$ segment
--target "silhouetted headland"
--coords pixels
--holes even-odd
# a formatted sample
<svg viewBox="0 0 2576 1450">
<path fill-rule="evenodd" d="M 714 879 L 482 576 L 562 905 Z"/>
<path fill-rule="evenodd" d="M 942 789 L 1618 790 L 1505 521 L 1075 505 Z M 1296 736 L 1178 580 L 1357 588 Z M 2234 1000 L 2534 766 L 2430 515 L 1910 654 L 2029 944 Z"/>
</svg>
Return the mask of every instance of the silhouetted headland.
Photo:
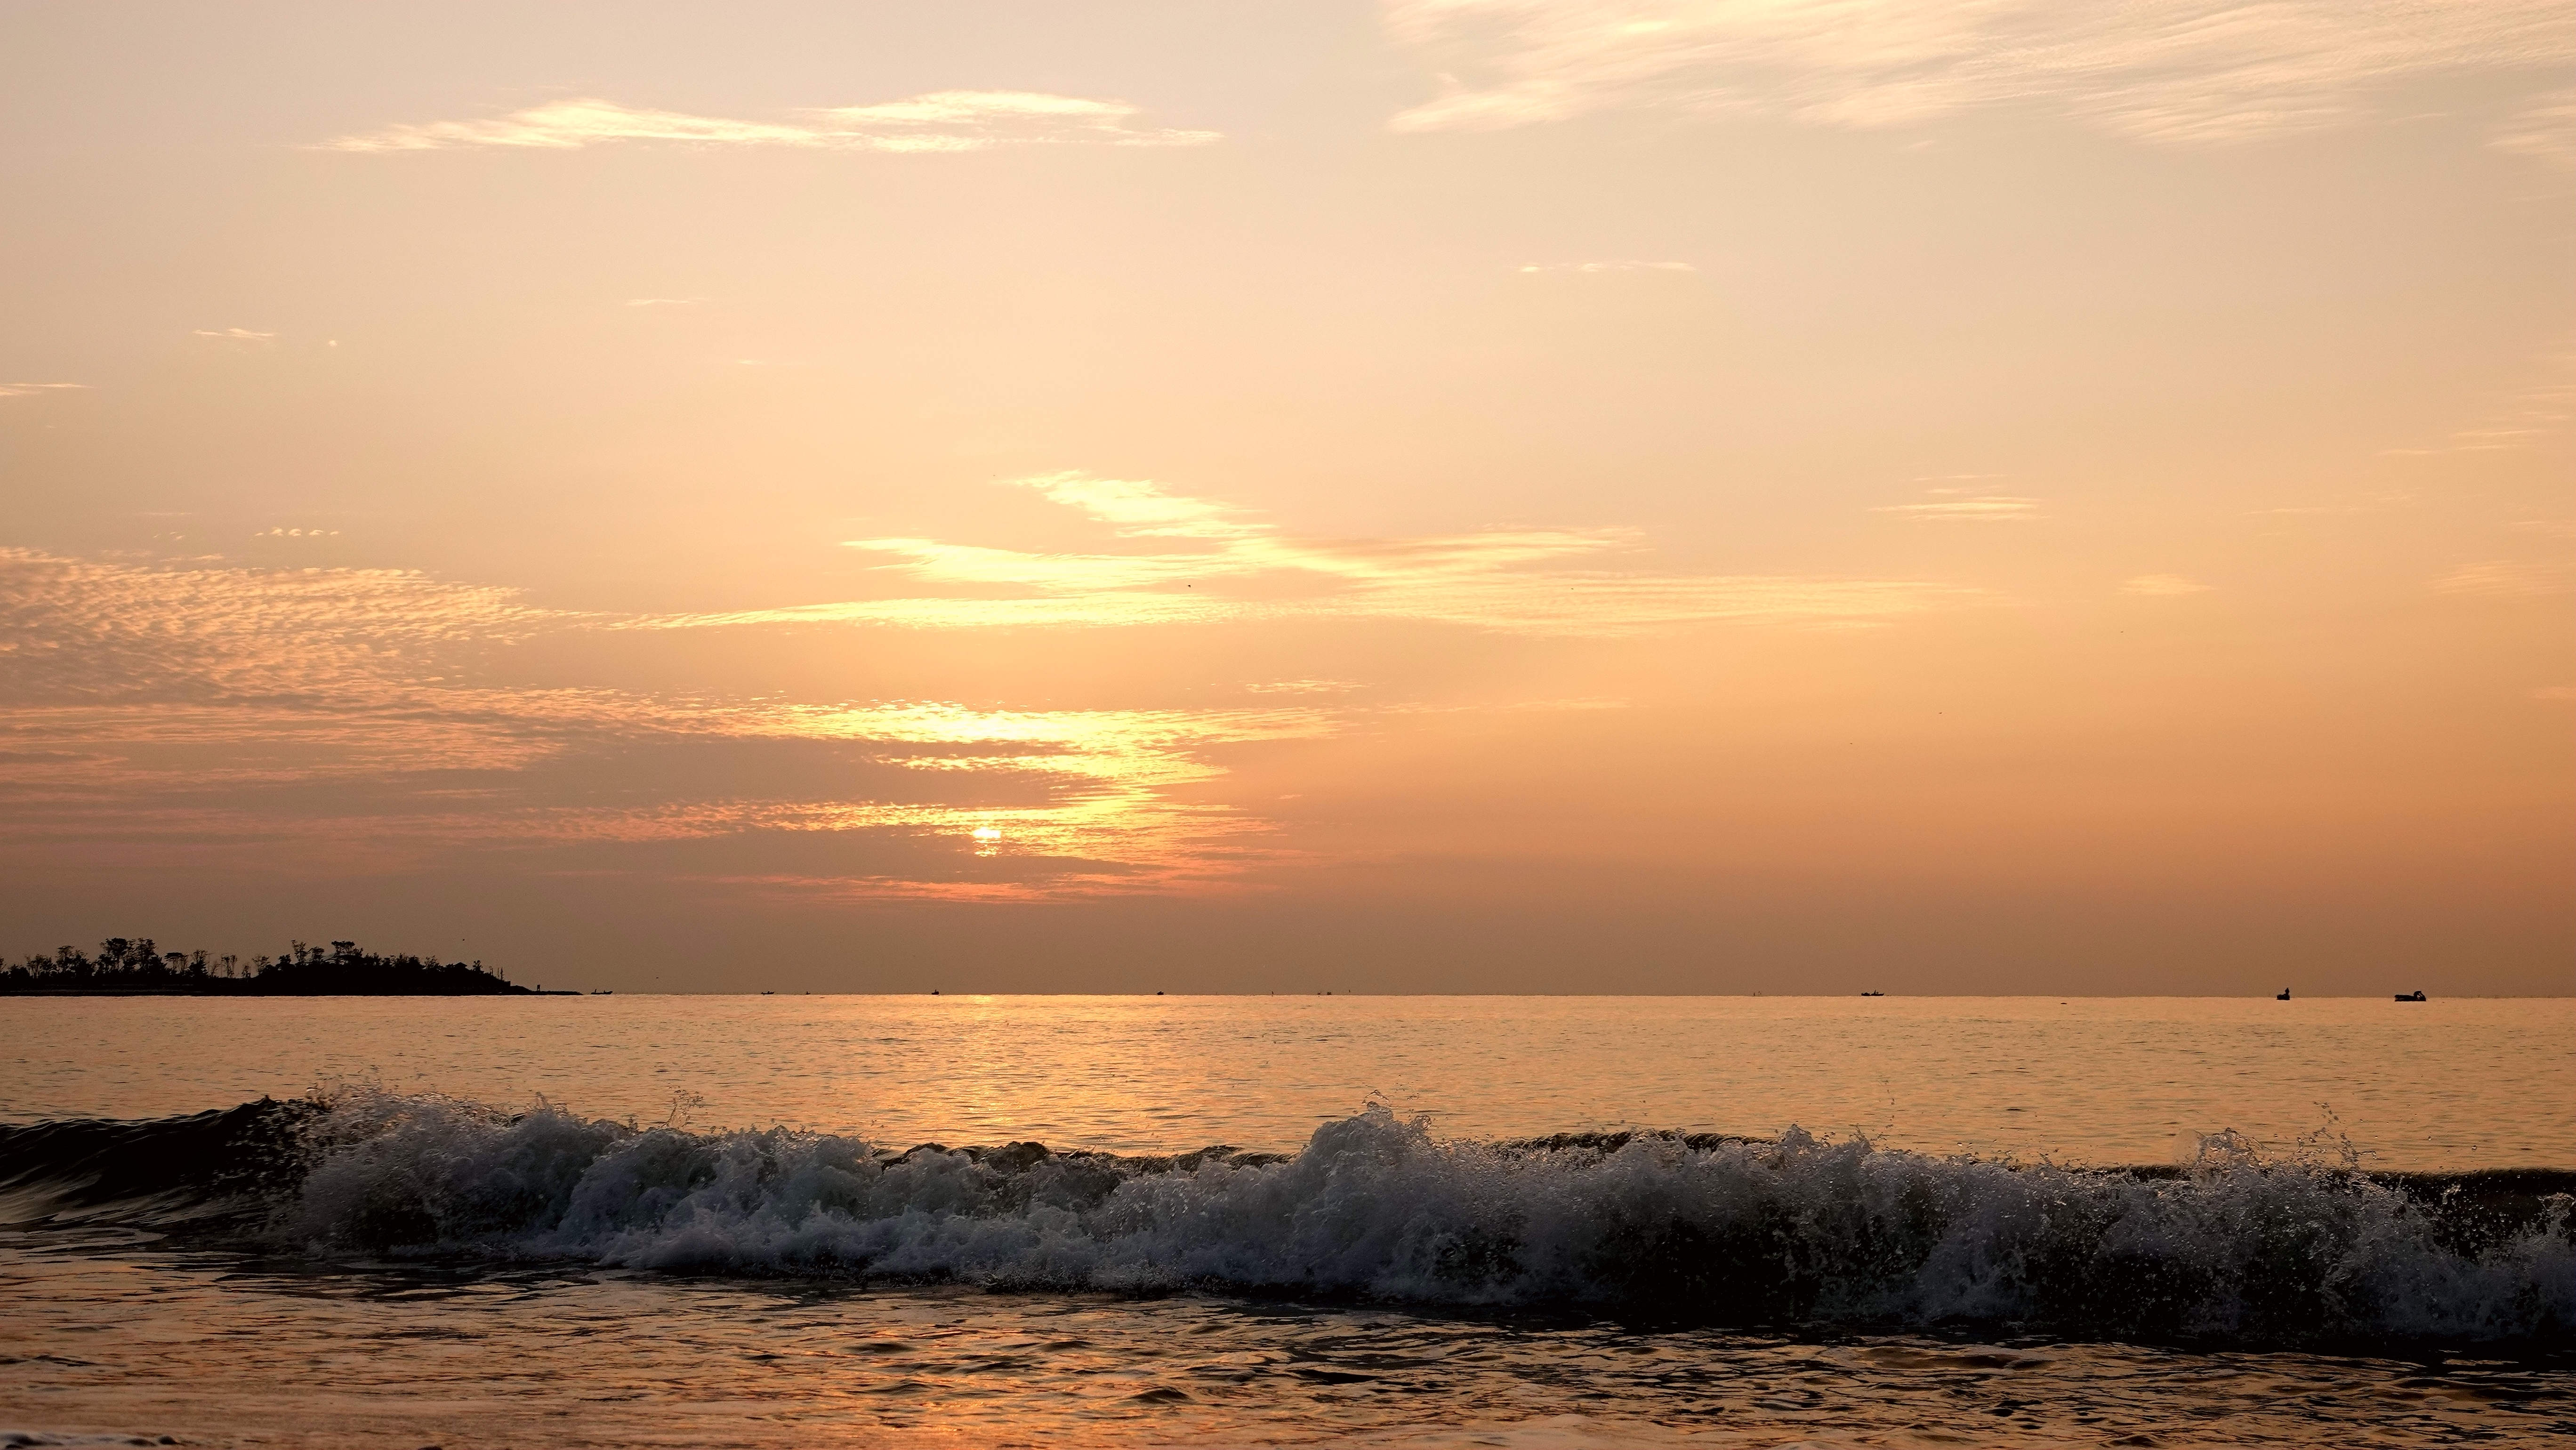
<svg viewBox="0 0 2576 1450">
<path fill-rule="evenodd" d="M 151 938 L 104 940 L 95 959 L 67 945 L 48 956 L 33 956 L 0 972 L 0 995 L 552 995 L 513 982 L 479 962 L 443 962 L 433 956 L 383 955 L 362 950 L 352 941 L 334 941 L 327 950 L 296 941 L 280 956 L 210 958 L 208 952 L 160 952 Z"/>
</svg>

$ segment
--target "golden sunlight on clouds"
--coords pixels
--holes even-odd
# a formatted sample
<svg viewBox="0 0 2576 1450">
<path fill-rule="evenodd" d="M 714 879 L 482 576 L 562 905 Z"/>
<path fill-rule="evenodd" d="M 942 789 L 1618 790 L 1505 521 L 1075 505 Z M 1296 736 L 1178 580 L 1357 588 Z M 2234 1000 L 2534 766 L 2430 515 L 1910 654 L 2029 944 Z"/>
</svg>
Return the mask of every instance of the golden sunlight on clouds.
<svg viewBox="0 0 2576 1450">
<path fill-rule="evenodd" d="M 107 832 L 157 803 L 198 823 L 182 836 L 262 839 L 272 803 L 331 781 L 338 807 L 297 839 L 429 855 L 469 846 L 641 848 L 762 835 L 850 834 L 906 843 L 863 871 L 767 871 L 759 889 L 993 899 L 1215 888 L 1280 851 L 1261 816 L 1204 795 L 1227 774 L 1216 754 L 1265 743 L 1327 739 L 1366 717 L 1420 713 L 1422 704 L 1337 705 L 1359 682 L 1315 675 L 1246 685 L 1247 694 L 1289 699 L 1248 708 L 1008 710 L 923 701 L 812 701 L 548 684 L 507 663 L 529 646 L 574 659 L 603 638 L 815 623 L 1000 631 L 1023 625 L 1111 628 L 1289 618 L 1450 628 L 1527 637 L 1607 637 L 1716 621 L 1812 626 L 1869 624 L 1979 601 L 1977 591 L 1921 581 L 1672 574 L 1635 567 L 1636 537 L 1620 530 L 1508 529 L 1397 539 L 1300 538 L 1245 510 L 1141 481 L 1056 472 L 1016 483 L 1101 529 L 1107 548 L 1055 554 L 897 538 L 853 540 L 903 592 L 890 597 L 724 614 L 645 616 L 539 608 L 515 590 L 464 585 L 405 570 L 244 568 L 219 559 L 107 562 L 18 549 L 0 552 L 0 641 L 10 709 L 0 786 L 65 833 Z M 726 789 L 715 763 L 653 773 L 654 760 L 753 760 L 784 749 L 851 776 L 861 788 Z M 1500 702 L 1504 710 L 1601 708 L 1604 702 Z M 301 526 L 262 536 L 329 536 Z"/>
<path fill-rule="evenodd" d="M 2213 586 L 2185 576 L 2172 574 L 2148 574 L 2129 578 L 2121 588 L 2126 594 L 2154 597 L 2165 597 L 2187 595 L 2212 591 Z"/>
<path fill-rule="evenodd" d="M 529 607 L 515 591 L 455 585 L 403 570 L 254 570 L 214 562 L 122 563 L 0 550 L 0 788 L 19 823 L 74 839 L 123 839 L 193 821 L 176 839 L 298 840 L 301 863 L 316 842 L 430 856 L 458 845 L 674 842 L 768 832 L 875 833 L 935 843 L 903 870 L 870 873 L 867 891 L 940 894 L 958 883 L 935 839 L 967 835 L 993 866 L 970 884 L 977 899 L 1183 888 L 1222 881 L 1258 856 L 1263 822 L 1221 804 L 1177 800 L 1175 792 L 1221 778 L 1210 749 L 1332 734 L 1337 719 L 1313 708 L 1005 711 L 919 701 L 824 704 L 492 682 L 484 655 L 547 634 L 574 642 L 606 617 Z M 783 750 L 877 782 L 879 795 L 714 793 L 652 763 Z M 317 783 L 332 782 L 337 810 L 293 828 L 275 814 Z M 860 891 L 839 874 L 796 878 L 815 891 Z M 583 805 L 576 797 L 606 789 L 631 799 L 618 806 Z"/>
<path fill-rule="evenodd" d="M 901 537 L 850 540 L 846 546 L 893 559 L 882 568 L 903 582 L 951 589 L 1012 590 L 1010 594 L 911 594 L 751 611 L 667 616 L 635 621 L 637 628 L 678 629 L 789 623 L 889 624 L 920 628 L 1097 627 L 1202 624 L 1245 619 L 1324 618 L 1414 621 L 1525 635 L 1607 636 L 1717 621 L 1857 625 L 1977 601 L 1977 590 L 1906 580 L 1670 574 L 1616 566 L 1641 549 L 1633 533 L 1612 530 L 1508 529 L 1406 539 L 1298 538 L 1222 504 L 1171 493 L 1152 483 L 1055 473 L 1019 483 L 1107 525 L 1116 539 L 1177 542 L 1160 549 L 1089 553 L 1042 553 Z"/>
<path fill-rule="evenodd" d="M 1823 0 L 1389 0 L 1385 23 L 1441 77 L 1443 94 L 1395 116 L 1393 126 L 1406 131 L 1510 127 L 1623 107 L 1775 115 L 1848 128 L 1900 125 L 1979 106 L 2033 102 L 2141 141 L 2211 143 L 2352 124 L 2371 113 L 2377 93 L 2410 78 L 2480 70 L 2550 71 L 2576 60 L 2576 14 L 2558 0 L 2417 0 L 2355 5 L 2336 0 L 2160 0 L 2124 6 L 2073 6 L 2030 0 L 1968 5 L 1919 0 L 1861 6 Z M 2555 120 L 2518 122 L 2510 137 L 2554 134 Z M 2503 142 L 2533 151 L 2556 143 Z"/>
<path fill-rule="evenodd" d="M 1018 144 L 1097 144 L 1119 146 L 1194 146 L 1223 139 L 1215 132 L 1138 126 L 1141 108 L 1127 103 L 1031 92 L 956 90 L 869 105 L 801 110 L 789 121 L 754 121 L 630 107 L 598 98 L 558 100 L 493 119 L 399 124 L 322 143 L 319 149 L 371 153 L 483 148 L 570 150 L 611 142 L 659 142 L 698 146 L 775 146 L 907 153 L 967 151 Z"/>
</svg>

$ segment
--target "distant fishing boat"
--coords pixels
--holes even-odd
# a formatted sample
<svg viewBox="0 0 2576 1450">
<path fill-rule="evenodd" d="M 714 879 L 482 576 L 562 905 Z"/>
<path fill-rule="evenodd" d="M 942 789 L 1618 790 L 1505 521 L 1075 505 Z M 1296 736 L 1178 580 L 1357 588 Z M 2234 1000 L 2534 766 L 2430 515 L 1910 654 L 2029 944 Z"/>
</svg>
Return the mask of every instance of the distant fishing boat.
<svg viewBox="0 0 2576 1450">
<path fill-rule="evenodd" d="M 2394 995 L 2394 1000 L 2400 1002 L 2423 1002 L 2427 1000 L 2426 994 L 2420 989 L 2410 994 L 2403 993 Z"/>
<path fill-rule="evenodd" d="M 1866 997 L 1881 997 L 1885 995 L 1882 991 L 1865 991 L 1859 995 Z"/>
<path fill-rule="evenodd" d="M 2285 987 L 2277 995 L 2275 1000 L 2282 1001 L 2288 1001 L 2292 999 L 2291 990 Z"/>
</svg>

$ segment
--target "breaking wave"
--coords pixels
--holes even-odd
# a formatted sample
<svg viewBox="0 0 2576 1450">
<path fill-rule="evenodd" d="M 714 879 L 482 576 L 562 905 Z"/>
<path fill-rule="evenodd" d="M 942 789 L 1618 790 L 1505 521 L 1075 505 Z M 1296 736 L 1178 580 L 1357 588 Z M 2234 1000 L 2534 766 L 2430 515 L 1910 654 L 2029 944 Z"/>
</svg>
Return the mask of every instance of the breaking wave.
<svg viewBox="0 0 2576 1450">
<path fill-rule="evenodd" d="M 1036 1143 L 891 1151 L 855 1138 L 783 1129 L 700 1133 L 369 1090 L 146 1123 L 74 1122 L 0 1128 L 0 1223 L 113 1223 L 236 1238 L 319 1256 L 467 1257 L 725 1274 L 938 1279 L 1004 1288 L 1267 1293 L 1462 1306 L 1580 1306 L 1709 1323 L 1875 1326 L 2008 1325 L 2081 1337 L 2211 1339 L 2250 1343 L 2570 1337 L 2576 1321 L 2576 1173 L 2535 1171 L 2373 1176 L 2336 1163 L 2267 1161 L 2223 1139 L 2184 1170 L 2084 1169 L 1932 1156 L 1790 1132 L 1774 1142 L 1657 1134 L 1574 1135 L 1512 1143 L 1443 1140 L 1382 1106 L 1321 1126 L 1294 1156 L 1218 1149 L 1157 1159 L 1049 1149 Z"/>
</svg>

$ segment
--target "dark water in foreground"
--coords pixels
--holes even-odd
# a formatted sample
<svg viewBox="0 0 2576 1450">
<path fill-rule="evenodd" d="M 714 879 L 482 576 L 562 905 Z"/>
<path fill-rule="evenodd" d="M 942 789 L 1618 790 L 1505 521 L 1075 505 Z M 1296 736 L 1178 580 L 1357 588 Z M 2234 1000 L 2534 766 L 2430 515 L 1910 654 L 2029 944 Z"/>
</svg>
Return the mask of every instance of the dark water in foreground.
<svg viewBox="0 0 2576 1450">
<path fill-rule="evenodd" d="M 756 1128 L 602 1118 L 528 1098 L 509 1106 L 374 1083 L 175 1116 L 135 1110 L 182 1082 L 268 1073 L 309 1019 L 245 1017 L 183 1068 L 18 1066 L 52 1100 L 110 1111 L 0 1118 L 0 1442 L 352 1446 L 988 1444 L 1791 1445 L 2576 1445 L 2576 1184 L 2545 1074 L 2509 1070 L 2538 1011 L 2417 1018 L 2409 1057 L 2357 1006 L 2300 1020 L 2206 1013 L 1955 1009 L 1956 1023 L 1770 1008 L 1746 1038 L 1832 1042 L 1928 1115 L 1949 1071 L 2034 1073 L 2084 1086 L 2053 1103 L 2075 1144 L 2116 1144 L 2137 1102 L 2201 1114 L 2188 1154 L 2128 1168 L 1816 1135 L 1744 1112 L 1724 1052 L 1636 1033 L 1630 1076 L 1608 1044 L 1625 1006 L 1533 1004 L 1420 1025 L 1399 1005 L 1229 1011 L 1232 1035 L 1178 1032 L 1150 1006 L 1026 1008 L 995 1032 L 1042 1049 L 1067 1097 L 1043 1111 L 1101 1125 L 1083 1140 L 939 1148 L 865 1126 L 991 1122 L 1051 1073 L 960 1060 L 974 1009 L 760 1006 L 729 1024 L 677 999 L 490 1022 L 516 1029 L 440 1047 L 461 1076 L 524 1074 L 553 1047 L 616 1065 L 603 1089 L 635 1094 L 643 1063 L 610 1050 L 619 1032 L 733 1049 L 678 1079 L 698 1103 L 755 1101 L 775 1076 L 804 1123 Z M 1285 1141 L 1275 1126 L 1354 1036 L 1498 1128 L 1536 1101 L 1566 1132 L 1469 1134 L 1374 1106 Z M 2371 1082 L 2374 1052 L 2386 1072 L 2446 1056 L 2505 1067 L 2438 1075 L 2441 1133 L 2403 1116 L 2298 1138 L 2230 1129 L 2280 1121 L 2284 1081 Z M 52 1003 L 41 1031 L 158 1042 L 185 1019 Z M 418 1038 L 418 1004 L 336 1005 L 342 1042 Z M 1626 1131 L 1609 1107 L 1639 1092 L 1703 1104 L 1680 1132 Z M 1239 1128 L 1249 1148 L 1170 1152 L 1152 1122 Z M 823 1123 L 817 1081 L 894 1086 Z M 2403 1169 L 2375 1161 L 2371 1130 L 2403 1122 Z M 2442 1136 L 2537 1149 L 2437 1152 Z"/>
<path fill-rule="evenodd" d="M 0 1347 L 11 1423 L 212 1445 L 405 1446 L 1304 1444 L 1564 1447 L 1630 1445 L 1996 1446 L 2205 1445 L 2383 1446 L 2576 1443 L 2576 1363 L 2565 1352 L 2509 1355 L 2472 1346 L 2398 1354 L 2185 1349 L 2000 1336 L 1764 1334 L 1602 1319 L 1477 1315 L 1184 1296 L 1156 1298 L 689 1279 L 646 1274 L 278 1262 L 94 1242 L 36 1248 L 16 1235 L 0 1249 Z"/>
</svg>

